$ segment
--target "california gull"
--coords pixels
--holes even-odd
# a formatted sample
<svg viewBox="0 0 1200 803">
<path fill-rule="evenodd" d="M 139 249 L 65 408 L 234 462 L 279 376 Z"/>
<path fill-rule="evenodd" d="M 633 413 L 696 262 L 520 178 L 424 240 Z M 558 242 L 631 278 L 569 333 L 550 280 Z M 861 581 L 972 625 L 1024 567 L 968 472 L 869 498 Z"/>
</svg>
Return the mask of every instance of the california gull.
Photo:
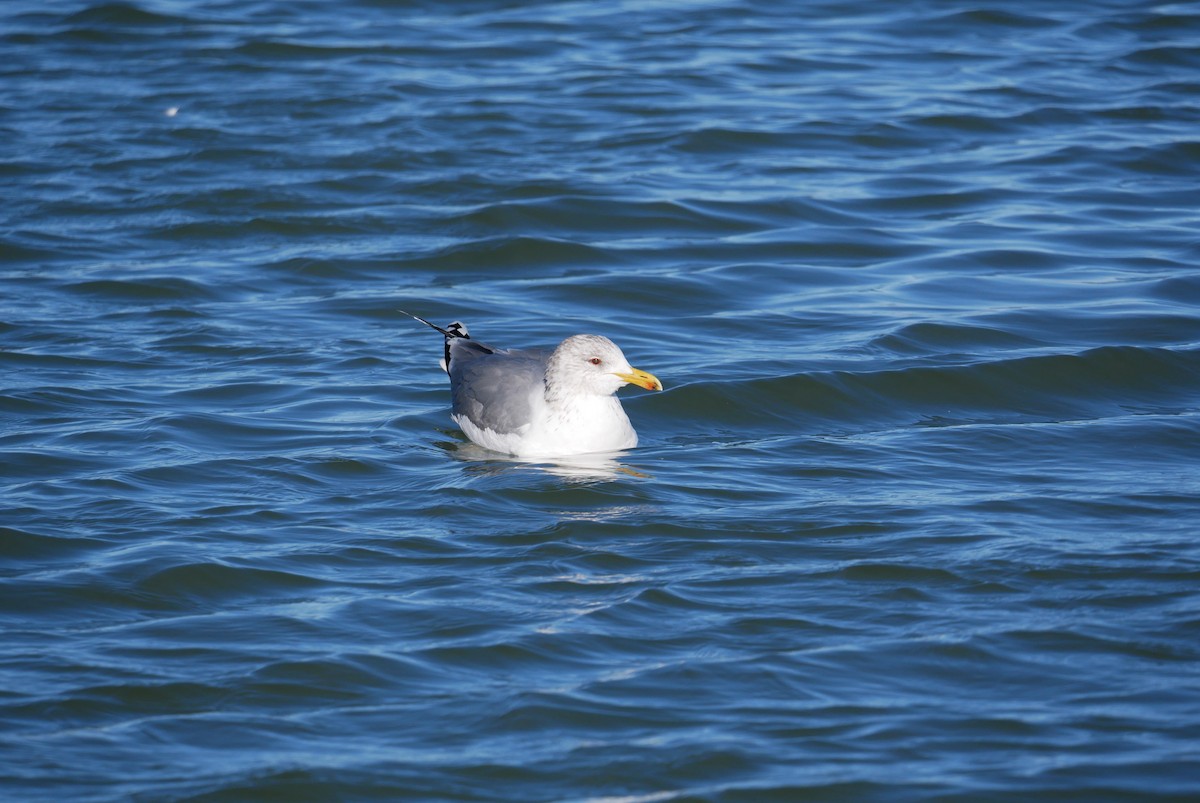
<svg viewBox="0 0 1200 803">
<path fill-rule="evenodd" d="M 490 347 L 471 339 L 466 326 L 457 321 L 444 328 L 408 312 L 404 313 L 440 332 L 446 338 L 441 366 L 451 378 L 452 418 L 472 442 L 491 450 L 521 457 L 550 458 L 597 452 L 610 452 L 635 447 L 639 439 L 614 392 L 628 383 L 650 390 L 662 390 L 662 384 L 654 375 L 631 366 L 619 347 L 606 337 L 584 334 L 569 336 L 552 350 L 509 350 Z"/>
</svg>

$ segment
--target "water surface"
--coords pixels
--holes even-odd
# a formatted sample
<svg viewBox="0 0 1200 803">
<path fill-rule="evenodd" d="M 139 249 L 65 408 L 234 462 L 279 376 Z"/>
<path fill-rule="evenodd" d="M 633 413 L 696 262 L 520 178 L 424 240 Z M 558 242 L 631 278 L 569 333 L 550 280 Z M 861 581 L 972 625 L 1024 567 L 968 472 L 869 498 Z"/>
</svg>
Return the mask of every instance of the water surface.
<svg viewBox="0 0 1200 803">
<path fill-rule="evenodd" d="M 1200 546 L 1200 286 L 1196 188 L 1200 182 L 1200 10 L 1194 4 L 972 3 L 544 2 L 32 2 L 9 0 L 0 14 L 0 628 L 0 796 L 15 800 L 1185 801 L 1200 795 Z M 615 458 L 563 465 L 515 462 L 471 447 L 450 420 L 438 338 L 395 310 L 460 320 L 494 346 L 547 346 L 576 331 L 608 335 L 668 386 L 664 394 L 622 393 L 642 445 Z"/>
</svg>

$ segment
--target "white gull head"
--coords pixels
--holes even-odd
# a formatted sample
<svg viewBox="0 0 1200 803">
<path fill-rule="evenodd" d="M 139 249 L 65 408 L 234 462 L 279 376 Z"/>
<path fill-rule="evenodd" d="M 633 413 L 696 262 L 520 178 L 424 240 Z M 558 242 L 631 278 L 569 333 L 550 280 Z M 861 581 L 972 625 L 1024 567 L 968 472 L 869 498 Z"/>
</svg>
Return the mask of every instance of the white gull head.
<svg viewBox="0 0 1200 803">
<path fill-rule="evenodd" d="M 632 367 L 619 347 L 606 337 L 595 335 L 574 335 L 564 340 L 550 356 L 545 373 L 546 399 L 553 405 L 571 396 L 582 395 L 610 396 L 623 386 L 631 383 L 653 390 L 662 390 L 661 384 L 654 376 Z"/>
</svg>

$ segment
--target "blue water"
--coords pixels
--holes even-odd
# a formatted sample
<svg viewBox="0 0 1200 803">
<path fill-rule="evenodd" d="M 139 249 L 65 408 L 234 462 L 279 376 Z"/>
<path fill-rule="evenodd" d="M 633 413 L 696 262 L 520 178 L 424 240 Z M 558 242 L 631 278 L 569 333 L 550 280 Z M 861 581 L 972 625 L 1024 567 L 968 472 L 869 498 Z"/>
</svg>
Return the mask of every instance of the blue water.
<svg viewBox="0 0 1200 803">
<path fill-rule="evenodd" d="M 7 1 L 0 12 L 0 798 L 16 801 L 989 801 L 1197 800 L 1200 790 L 1200 5 L 1113 2 L 503 2 Z M 458 318 L 496 347 L 546 346 L 579 331 L 608 335 L 668 390 L 621 393 L 641 446 L 590 466 L 518 462 L 472 448 L 451 421 L 439 337 L 397 312 L 401 307 L 445 324 Z"/>
</svg>

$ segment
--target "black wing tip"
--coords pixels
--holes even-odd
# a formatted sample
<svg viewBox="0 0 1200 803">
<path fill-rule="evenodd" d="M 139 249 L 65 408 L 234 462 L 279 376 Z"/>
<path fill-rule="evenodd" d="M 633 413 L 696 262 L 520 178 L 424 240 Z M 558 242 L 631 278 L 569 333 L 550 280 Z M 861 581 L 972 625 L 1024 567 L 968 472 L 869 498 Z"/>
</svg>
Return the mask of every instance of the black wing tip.
<svg viewBox="0 0 1200 803">
<path fill-rule="evenodd" d="M 448 374 L 450 373 L 451 353 L 451 342 L 457 339 L 471 340 L 467 327 L 460 321 L 454 321 L 444 328 L 414 314 L 401 309 L 396 310 L 428 326 L 444 335 L 445 339 L 443 360 L 442 365 Z M 494 353 L 492 349 L 476 343 L 475 345 L 486 353 Z"/>
<path fill-rule="evenodd" d="M 455 321 L 444 328 L 433 323 L 420 316 L 414 314 L 402 309 L 397 309 L 397 311 L 418 321 L 443 334 L 447 339 L 456 338 L 471 339 L 466 325 L 459 321 Z"/>
</svg>

